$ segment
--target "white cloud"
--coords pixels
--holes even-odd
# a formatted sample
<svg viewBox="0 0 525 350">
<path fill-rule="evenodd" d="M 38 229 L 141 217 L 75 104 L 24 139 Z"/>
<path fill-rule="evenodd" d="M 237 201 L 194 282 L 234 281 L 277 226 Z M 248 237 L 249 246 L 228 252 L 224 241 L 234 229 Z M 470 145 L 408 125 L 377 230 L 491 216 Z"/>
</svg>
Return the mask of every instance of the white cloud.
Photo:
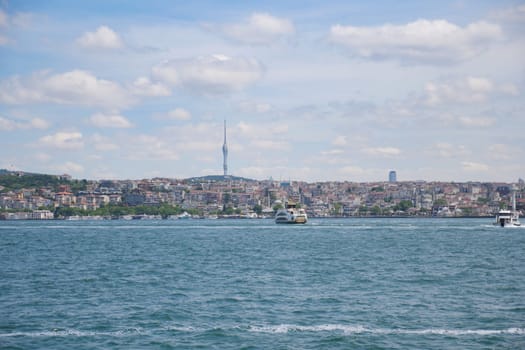
<svg viewBox="0 0 525 350">
<path fill-rule="evenodd" d="M 0 29 L 5 28 L 7 28 L 9 25 L 9 20 L 8 16 L 4 11 L 0 9 Z M 0 47 L 9 43 L 9 40 L 7 36 L 6 36 L 2 33 L 0 33 Z"/>
<path fill-rule="evenodd" d="M 39 141 L 42 146 L 70 150 L 81 149 L 84 145 L 82 133 L 78 132 L 58 132 L 54 134 L 42 137 Z"/>
<path fill-rule="evenodd" d="M 496 11 L 492 14 L 492 17 L 503 22 L 525 22 L 525 4 L 521 4 L 516 6 L 502 10 Z"/>
<path fill-rule="evenodd" d="M 94 146 L 97 151 L 111 151 L 119 149 L 119 146 L 112 142 L 111 143 L 111 139 L 98 134 L 95 134 L 90 137 L 91 142 Z"/>
<path fill-rule="evenodd" d="M 106 114 L 98 113 L 91 116 L 89 120 L 91 124 L 97 127 L 104 128 L 129 128 L 134 127 L 129 120 L 123 116 L 118 114 Z"/>
<path fill-rule="evenodd" d="M 67 162 L 63 164 L 56 166 L 55 169 L 59 172 L 68 174 L 73 173 L 81 173 L 84 171 L 84 167 L 82 165 L 72 162 Z"/>
<path fill-rule="evenodd" d="M 347 145 L 347 141 L 346 136 L 339 135 L 333 139 L 332 144 L 335 146 L 343 146 Z"/>
<path fill-rule="evenodd" d="M 140 77 L 134 81 L 130 88 L 131 92 L 136 95 L 143 96 L 168 96 L 172 94 L 169 88 L 163 84 L 159 82 L 152 82 L 149 78 L 145 77 Z"/>
<path fill-rule="evenodd" d="M 0 130 L 9 131 L 19 129 L 46 129 L 50 126 L 48 122 L 40 118 L 32 118 L 26 121 L 22 121 L 14 120 L 0 116 Z"/>
<path fill-rule="evenodd" d="M 249 144 L 259 150 L 280 150 L 287 149 L 291 146 L 288 142 L 275 140 L 261 139 L 257 140 L 254 140 Z"/>
<path fill-rule="evenodd" d="M 226 25 L 222 28 L 222 32 L 228 37 L 243 44 L 260 45 L 266 45 L 274 43 L 276 40 L 293 35 L 296 32 L 293 24 L 290 20 L 276 17 L 266 13 L 255 13 L 241 23 Z"/>
<path fill-rule="evenodd" d="M 488 165 L 482 163 L 478 163 L 474 162 L 464 161 L 462 164 L 463 170 L 471 172 L 486 171 L 489 169 Z"/>
<path fill-rule="evenodd" d="M 191 118 L 191 113 L 186 110 L 182 108 L 177 108 L 173 110 L 169 112 L 168 111 L 168 116 L 170 119 L 177 120 L 190 120 Z"/>
<path fill-rule="evenodd" d="M 362 27 L 335 25 L 330 28 L 330 40 L 349 49 L 353 55 L 364 58 L 391 59 L 406 61 L 427 63 L 440 62 L 457 62 L 471 58 L 502 37 L 502 31 L 498 25 L 482 21 L 469 24 L 465 27 L 461 27 L 444 20 L 431 20 L 421 19 L 402 25 L 395 25 L 387 24 L 377 27 Z"/>
<path fill-rule="evenodd" d="M 241 121 L 236 125 L 236 129 L 241 137 L 252 140 L 268 135 L 272 135 L 287 134 L 289 130 L 289 125 L 283 122 L 275 123 L 264 123 L 264 129 L 268 132 L 265 134 L 261 132 L 262 125 L 251 124 Z"/>
<path fill-rule="evenodd" d="M 397 156 L 401 154 L 401 153 L 400 149 L 393 147 L 377 147 L 373 148 L 366 148 L 362 149 L 363 153 L 373 156 L 379 156 L 388 157 Z"/>
<path fill-rule="evenodd" d="M 44 153 L 36 153 L 33 158 L 40 162 L 47 163 L 53 158 L 48 154 Z"/>
<path fill-rule="evenodd" d="M 498 93 L 515 96 L 519 93 L 517 89 L 513 84 L 503 84 L 499 86 L 494 83 L 489 79 L 481 77 L 467 77 L 460 79 L 450 80 L 438 83 L 432 82 L 428 82 L 425 86 L 425 103 L 432 106 L 440 104 L 444 104 L 453 102 L 458 103 L 465 103 L 484 102 L 492 95 Z"/>
<path fill-rule="evenodd" d="M 469 155 L 471 152 L 463 145 L 454 145 L 449 143 L 441 142 L 442 143 L 437 143 L 432 146 L 428 153 L 433 156 L 438 156 L 444 158 L 453 158 L 461 156 Z"/>
<path fill-rule="evenodd" d="M 462 125 L 469 127 L 489 127 L 493 125 L 496 121 L 496 120 L 492 118 L 480 117 L 475 118 L 471 117 L 460 117 L 459 120 Z"/>
<path fill-rule="evenodd" d="M 243 89 L 261 78 L 264 70 L 262 64 L 253 58 L 233 57 L 222 55 L 213 55 L 209 56 L 202 56 L 191 59 L 181 59 L 166 61 L 152 68 L 152 77 L 157 80 L 173 86 L 180 86 L 198 92 L 206 94 L 226 93 Z"/>
<path fill-rule="evenodd" d="M 179 160 L 179 155 L 175 151 L 173 146 L 170 145 L 159 137 L 144 134 L 134 137 L 133 142 L 127 146 L 127 158 L 133 160 Z"/>
<path fill-rule="evenodd" d="M 488 153 L 491 158 L 496 159 L 509 159 L 514 156 L 515 152 L 512 151 L 509 146 L 508 146 L 504 144 L 493 144 L 488 147 Z"/>
<path fill-rule="evenodd" d="M 340 167 L 339 172 L 345 175 L 358 175 L 363 173 L 364 171 L 361 167 L 355 166 L 345 166 L 341 168 Z"/>
<path fill-rule="evenodd" d="M 29 122 L 29 126 L 30 124 L 31 128 L 42 129 L 46 129 L 49 127 L 49 123 L 45 120 L 40 118 L 32 118 Z"/>
<path fill-rule="evenodd" d="M 340 149 L 331 149 L 333 150 L 323 151 L 322 150 L 321 155 L 326 156 L 331 156 L 340 155 L 344 153 L 344 151 Z"/>
<path fill-rule="evenodd" d="M 119 35 L 112 29 L 106 26 L 99 26 L 96 31 L 92 32 L 87 32 L 77 39 L 77 43 L 81 46 L 85 48 L 92 49 L 119 49 L 125 47 Z"/>
<path fill-rule="evenodd" d="M 7 27 L 8 25 L 8 17 L 6 13 L 2 10 L 0 8 L 0 27 Z"/>
<path fill-rule="evenodd" d="M 74 70 L 60 74 L 50 75 L 48 71 L 44 71 L 33 74 L 30 78 L 22 79 L 17 75 L 0 82 L 0 102 L 8 104 L 51 103 L 105 107 L 110 108 L 116 108 L 129 106 L 133 101 L 125 89 L 124 89 L 117 83 L 108 80 L 100 79 L 86 71 L 78 70 Z"/>
<path fill-rule="evenodd" d="M 266 113 L 272 110 L 272 106 L 268 103 L 249 101 L 244 101 L 240 102 L 238 107 L 241 112 L 248 113 Z"/>
</svg>

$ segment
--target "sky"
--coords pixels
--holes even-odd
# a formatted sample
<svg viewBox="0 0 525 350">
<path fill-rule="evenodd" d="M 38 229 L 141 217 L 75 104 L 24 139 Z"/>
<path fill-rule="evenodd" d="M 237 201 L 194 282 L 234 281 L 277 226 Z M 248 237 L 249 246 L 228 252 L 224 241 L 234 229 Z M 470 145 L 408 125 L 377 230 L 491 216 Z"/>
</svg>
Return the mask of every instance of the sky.
<svg viewBox="0 0 525 350">
<path fill-rule="evenodd" d="M 183 178 L 224 173 L 222 167 L 223 122 L 227 123 L 228 174 L 255 179 L 317 181 L 387 181 L 389 170 L 396 170 L 398 181 L 494 181 L 513 182 L 525 177 L 525 1 L 443 0 L 437 1 L 288 1 L 161 1 L 88 0 L 6 1 L 0 1 L 0 169 L 70 175 L 79 179 L 138 179 L 158 177 Z"/>
</svg>

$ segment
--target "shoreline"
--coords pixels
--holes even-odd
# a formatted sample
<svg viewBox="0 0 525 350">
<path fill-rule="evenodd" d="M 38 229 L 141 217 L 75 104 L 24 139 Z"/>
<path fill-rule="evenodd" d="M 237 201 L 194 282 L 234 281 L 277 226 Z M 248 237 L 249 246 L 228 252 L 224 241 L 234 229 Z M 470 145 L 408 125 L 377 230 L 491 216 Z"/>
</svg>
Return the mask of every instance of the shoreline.
<svg viewBox="0 0 525 350">
<path fill-rule="evenodd" d="M 273 220 L 273 217 L 251 218 L 235 216 L 236 217 L 228 217 L 208 218 L 204 217 L 181 219 L 150 217 L 145 217 L 129 219 L 125 218 L 102 217 L 98 216 L 83 216 L 79 217 L 50 218 L 44 219 L 18 218 L 0 218 L 0 222 L 5 221 L 176 221 L 183 220 L 181 221 L 194 220 Z M 322 219 L 334 220 L 347 219 L 412 219 L 410 220 L 419 219 L 485 219 L 494 218 L 494 216 L 452 216 L 448 217 L 440 216 L 356 216 L 340 217 L 331 216 L 327 217 L 310 217 L 309 219 L 315 220 Z"/>
</svg>

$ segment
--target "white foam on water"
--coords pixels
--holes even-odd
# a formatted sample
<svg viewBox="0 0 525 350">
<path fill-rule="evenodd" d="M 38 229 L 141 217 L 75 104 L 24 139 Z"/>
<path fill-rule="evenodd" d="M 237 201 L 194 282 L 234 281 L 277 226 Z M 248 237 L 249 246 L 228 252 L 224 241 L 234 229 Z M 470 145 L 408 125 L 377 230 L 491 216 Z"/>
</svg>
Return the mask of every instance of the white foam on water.
<svg viewBox="0 0 525 350">
<path fill-rule="evenodd" d="M 329 324 L 313 326 L 307 326 L 284 324 L 279 325 L 259 326 L 252 326 L 248 329 L 253 332 L 272 333 L 310 332 L 332 332 L 337 331 L 346 334 L 360 334 L 364 333 L 373 334 L 379 334 L 418 335 L 439 335 L 458 336 L 473 335 L 480 336 L 503 335 L 525 335 L 525 328 L 517 328 L 517 327 L 499 330 L 479 329 L 474 330 L 466 329 L 445 329 L 435 328 L 415 330 L 407 329 L 396 329 L 374 328 L 370 328 L 362 326 L 356 326 L 333 324 Z"/>
<path fill-rule="evenodd" d="M 233 329 L 240 330 L 246 329 L 250 332 L 262 333 L 281 334 L 300 332 L 341 332 L 346 335 L 365 334 L 394 335 L 432 335 L 455 336 L 455 337 L 464 336 L 524 335 L 525 335 L 525 328 L 514 327 L 500 330 L 490 329 L 451 329 L 435 328 L 421 329 L 371 328 L 358 325 L 326 324 L 310 326 L 287 324 L 281 324 L 279 325 L 247 326 L 248 328 L 240 326 L 233 327 Z M 128 328 L 120 330 L 107 332 L 101 331 L 85 331 L 73 329 L 61 329 L 46 331 L 0 333 L 0 338 L 13 337 L 98 337 L 102 336 L 109 337 L 121 337 L 152 334 L 152 332 L 165 331 L 175 331 L 191 333 L 202 333 L 216 328 L 206 329 L 197 328 L 190 326 L 168 326 L 161 329 L 144 330 L 139 328 Z"/>
<path fill-rule="evenodd" d="M 85 331 L 73 329 L 65 329 L 45 331 L 23 332 L 4 333 L 0 334 L 0 338 L 5 337 L 92 337 L 97 336 L 120 337 L 130 335 L 136 335 L 145 334 L 141 329 L 137 328 L 127 328 L 129 329 L 118 330 L 113 332 L 93 331 Z"/>
</svg>

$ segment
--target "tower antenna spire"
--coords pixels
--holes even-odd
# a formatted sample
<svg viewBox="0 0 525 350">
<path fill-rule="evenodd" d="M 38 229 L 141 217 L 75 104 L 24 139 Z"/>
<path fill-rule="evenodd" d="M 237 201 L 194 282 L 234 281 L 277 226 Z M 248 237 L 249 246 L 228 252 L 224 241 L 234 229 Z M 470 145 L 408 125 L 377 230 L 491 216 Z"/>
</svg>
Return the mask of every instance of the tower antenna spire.
<svg viewBox="0 0 525 350">
<path fill-rule="evenodd" d="M 224 142 L 222 147 L 223 157 L 223 164 L 224 176 L 227 176 L 228 174 L 228 167 L 227 163 L 228 151 L 227 141 L 226 128 L 226 120 L 224 120 Z"/>
</svg>

